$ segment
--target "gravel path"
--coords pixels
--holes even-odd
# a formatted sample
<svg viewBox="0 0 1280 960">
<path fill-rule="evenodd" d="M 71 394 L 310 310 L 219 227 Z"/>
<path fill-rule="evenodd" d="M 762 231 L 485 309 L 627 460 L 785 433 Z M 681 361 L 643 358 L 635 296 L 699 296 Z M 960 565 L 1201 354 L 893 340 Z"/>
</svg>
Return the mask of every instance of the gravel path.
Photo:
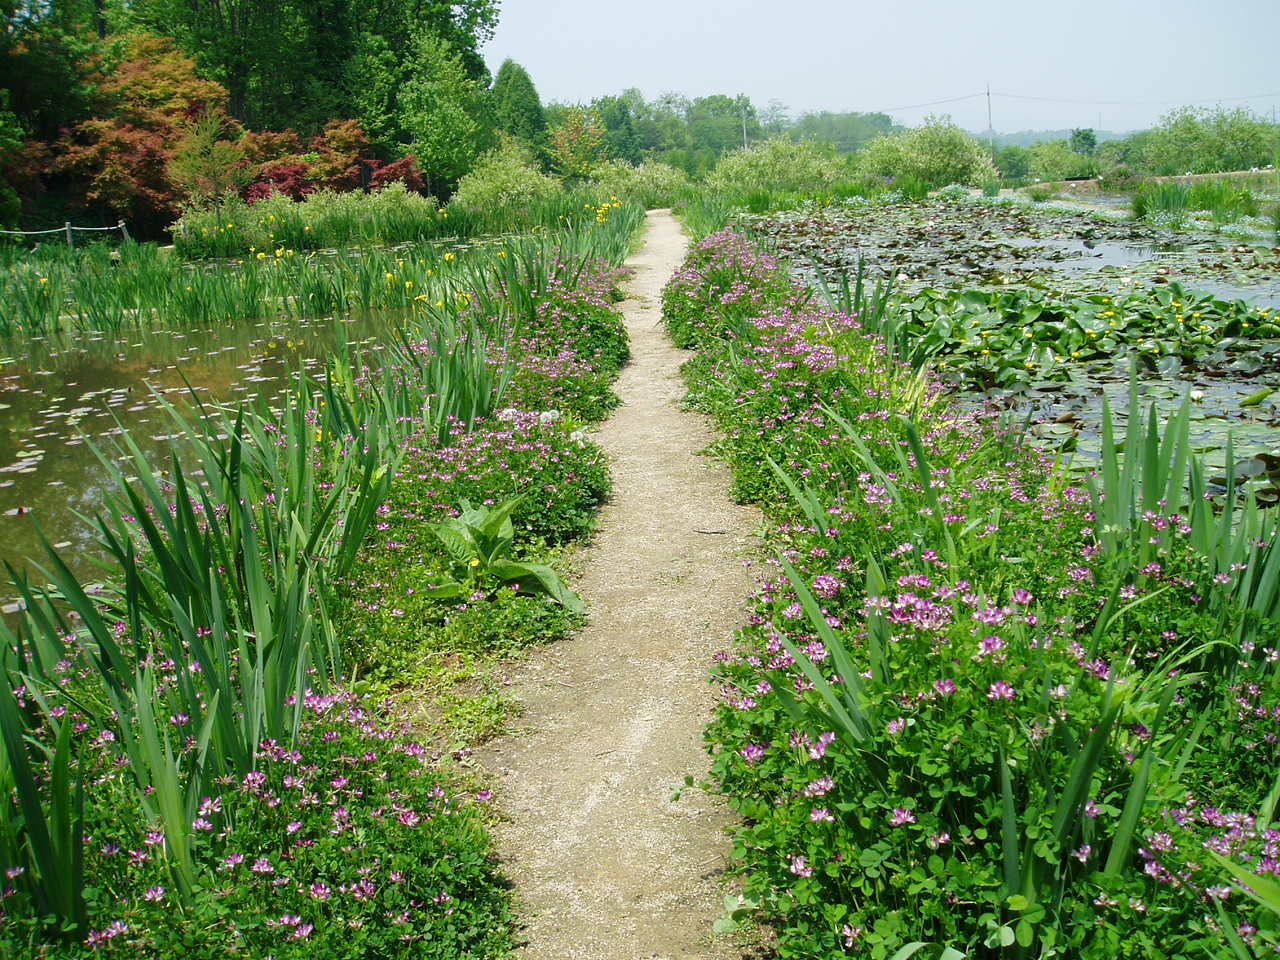
<svg viewBox="0 0 1280 960">
<path fill-rule="evenodd" d="M 632 359 L 617 383 L 624 404 L 600 430 L 599 441 L 611 456 L 615 486 L 575 587 L 590 603 L 591 623 L 573 639 L 538 653 L 518 667 L 513 692 L 525 709 L 521 733 L 483 749 L 479 758 L 497 781 L 497 798 L 504 820 L 497 832 L 499 850 L 523 905 L 525 956 L 531 960 L 672 960 L 737 957 L 730 944 L 711 941 L 710 926 L 723 910 L 722 872 L 730 848 L 723 831 L 731 816 L 718 801 L 691 789 L 676 803 L 671 796 L 688 773 L 701 778 L 709 764 L 700 738 L 715 695 L 705 680 L 713 651 L 728 647 L 754 580 L 740 560 L 754 550 L 758 512 L 731 502 L 727 472 L 717 461 L 698 455 L 714 437 L 704 418 L 679 408 L 683 388 L 677 371 L 686 354 L 672 346 L 660 324 L 660 290 L 682 260 L 688 243 L 668 211 L 652 211 L 643 248 L 631 260 L 630 298 L 621 305 L 631 338 Z"/>
</svg>

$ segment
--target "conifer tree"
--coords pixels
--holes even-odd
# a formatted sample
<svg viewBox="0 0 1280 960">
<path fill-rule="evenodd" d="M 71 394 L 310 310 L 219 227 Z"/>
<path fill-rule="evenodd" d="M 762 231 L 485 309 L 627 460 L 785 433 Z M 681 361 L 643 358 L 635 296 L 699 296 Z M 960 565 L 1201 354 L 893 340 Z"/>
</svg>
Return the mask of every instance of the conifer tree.
<svg viewBox="0 0 1280 960">
<path fill-rule="evenodd" d="M 544 141 L 547 127 L 546 117 L 537 91 L 527 71 L 512 59 L 506 59 L 499 69 L 491 93 L 493 113 L 497 128 L 530 144 L 537 145 Z"/>
</svg>

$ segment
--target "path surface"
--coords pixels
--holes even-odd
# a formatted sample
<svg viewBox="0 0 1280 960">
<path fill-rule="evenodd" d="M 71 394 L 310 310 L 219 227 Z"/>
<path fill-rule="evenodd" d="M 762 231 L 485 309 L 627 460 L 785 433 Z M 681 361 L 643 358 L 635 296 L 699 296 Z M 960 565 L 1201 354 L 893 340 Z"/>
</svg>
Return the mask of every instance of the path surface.
<svg viewBox="0 0 1280 960">
<path fill-rule="evenodd" d="M 670 799 L 687 774 L 704 775 L 709 761 L 700 740 L 715 695 L 705 680 L 713 651 L 726 648 L 744 613 L 753 578 L 740 560 L 753 549 L 758 513 L 730 501 L 728 471 L 700 453 L 714 437 L 704 419 L 677 406 L 684 390 L 677 371 L 686 354 L 672 346 L 660 324 L 660 290 L 685 255 L 686 240 L 668 211 L 650 212 L 643 250 L 631 258 L 630 299 L 621 304 L 631 338 L 632 360 L 616 384 L 624 402 L 597 438 L 611 456 L 615 488 L 575 587 L 590 603 L 590 624 L 576 637 L 531 657 L 515 672 L 515 697 L 524 704 L 523 732 L 483 750 L 480 759 L 497 776 L 498 798 L 505 821 L 497 832 L 499 851 L 523 903 L 525 955 L 530 960 L 671 960 L 736 957 L 730 945 L 710 941 L 710 926 L 724 909 L 720 877 L 730 849 L 723 831 L 731 816 L 716 800 L 689 789 L 678 803 Z"/>
</svg>

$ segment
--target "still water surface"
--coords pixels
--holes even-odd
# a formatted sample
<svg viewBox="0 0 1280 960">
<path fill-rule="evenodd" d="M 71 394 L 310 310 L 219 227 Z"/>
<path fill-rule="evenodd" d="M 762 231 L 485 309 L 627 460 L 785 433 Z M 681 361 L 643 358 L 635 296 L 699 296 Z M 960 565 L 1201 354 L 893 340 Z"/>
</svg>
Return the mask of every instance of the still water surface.
<svg viewBox="0 0 1280 960">
<path fill-rule="evenodd" d="M 0 560 L 21 568 L 44 556 L 36 526 L 79 576 L 94 580 L 91 525 L 84 519 L 102 510 L 110 476 L 88 442 L 106 443 L 126 429 L 154 466 L 164 464 L 174 429 L 160 398 L 180 406 L 190 402 L 191 390 L 204 401 L 227 403 L 278 396 L 297 369 L 322 370 L 340 334 L 349 342 L 380 343 L 391 328 L 391 321 L 379 318 L 336 323 L 332 320 L 282 320 L 204 330 L 150 328 L 114 335 L 89 333 L 0 344 Z M 0 589 L 0 599 L 11 591 Z"/>
</svg>

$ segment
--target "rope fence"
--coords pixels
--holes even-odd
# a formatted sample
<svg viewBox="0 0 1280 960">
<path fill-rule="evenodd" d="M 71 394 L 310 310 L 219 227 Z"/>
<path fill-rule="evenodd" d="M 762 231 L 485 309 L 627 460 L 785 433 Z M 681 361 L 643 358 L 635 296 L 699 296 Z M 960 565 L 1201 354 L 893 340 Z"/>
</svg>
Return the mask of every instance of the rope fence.
<svg viewBox="0 0 1280 960">
<path fill-rule="evenodd" d="M 57 234 L 64 234 L 69 247 L 75 248 L 73 231 L 88 232 L 99 232 L 119 230 L 127 241 L 131 238 L 124 220 L 122 219 L 116 225 L 96 227 L 87 227 L 75 226 L 70 222 L 66 222 L 63 227 L 45 230 L 25 231 L 0 230 L 0 235 L 17 236 L 35 236 Z"/>
</svg>

